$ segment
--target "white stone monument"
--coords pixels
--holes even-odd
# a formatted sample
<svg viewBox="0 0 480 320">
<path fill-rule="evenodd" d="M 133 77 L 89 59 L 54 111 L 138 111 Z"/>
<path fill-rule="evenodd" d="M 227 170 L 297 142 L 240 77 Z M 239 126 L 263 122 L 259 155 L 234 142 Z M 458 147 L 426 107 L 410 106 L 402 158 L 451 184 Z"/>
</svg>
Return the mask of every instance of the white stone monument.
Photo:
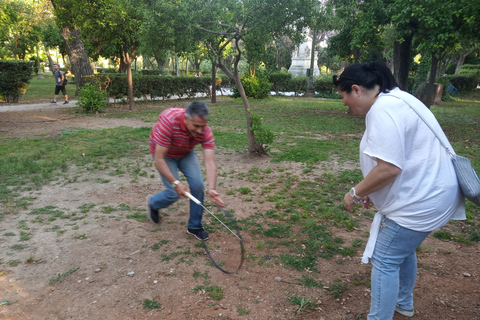
<svg viewBox="0 0 480 320">
<path fill-rule="evenodd" d="M 311 60 L 311 54 L 312 38 L 307 34 L 303 42 L 297 47 L 295 49 L 292 54 L 292 62 L 288 72 L 290 72 L 293 76 L 297 76 L 301 75 L 306 76 L 308 71 L 306 70 L 310 68 Z M 318 55 L 315 51 L 314 64 L 314 76 L 319 76 L 320 72 L 317 61 L 318 59 Z"/>
</svg>

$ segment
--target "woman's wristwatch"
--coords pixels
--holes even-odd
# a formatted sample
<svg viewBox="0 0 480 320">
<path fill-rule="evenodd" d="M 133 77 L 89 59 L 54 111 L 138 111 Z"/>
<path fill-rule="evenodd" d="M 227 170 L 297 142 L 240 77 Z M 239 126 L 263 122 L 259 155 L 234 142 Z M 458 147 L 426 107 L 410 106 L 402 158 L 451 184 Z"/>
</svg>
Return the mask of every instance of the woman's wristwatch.
<svg viewBox="0 0 480 320">
<path fill-rule="evenodd" d="M 355 189 L 356 188 L 352 187 L 349 193 L 351 196 L 353 200 L 352 199 L 352 203 L 357 204 L 361 203 L 362 197 L 358 196 L 355 191 Z"/>
</svg>

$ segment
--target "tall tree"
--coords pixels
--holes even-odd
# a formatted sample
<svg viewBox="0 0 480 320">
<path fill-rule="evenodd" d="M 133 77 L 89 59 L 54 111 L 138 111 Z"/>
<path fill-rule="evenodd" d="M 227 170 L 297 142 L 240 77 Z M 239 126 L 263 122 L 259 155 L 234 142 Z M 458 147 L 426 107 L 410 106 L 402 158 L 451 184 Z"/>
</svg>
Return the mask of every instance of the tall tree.
<svg viewBox="0 0 480 320">
<path fill-rule="evenodd" d="M 480 0 L 397 0 L 398 14 L 392 18 L 392 24 L 401 25 L 415 18 L 418 22 L 418 32 L 415 37 L 418 44 L 417 51 L 431 55 L 431 65 L 427 93 L 424 102 L 429 107 L 433 101 L 434 91 L 434 83 L 437 76 L 437 70 L 440 61 L 449 50 L 458 46 L 464 37 L 476 37 L 478 40 L 478 36 L 473 29 L 479 24 Z"/>
<path fill-rule="evenodd" d="M 142 22 L 141 6 L 139 6 L 137 1 L 131 0 L 90 0 L 86 6 L 83 0 L 55 0 L 64 2 L 64 13 L 70 13 L 74 22 L 82 31 L 92 56 L 101 56 L 113 58 L 118 57 L 121 63 L 121 69 L 126 71 L 127 75 L 128 93 L 128 98 L 129 108 L 132 109 L 134 104 L 132 75 L 131 66 L 135 59 L 139 44 L 139 33 Z"/>
<path fill-rule="evenodd" d="M 0 43 L 10 51 L 10 56 L 14 59 L 24 60 L 28 54 L 36 53 L 35 49 L 40 39 L 41 32 L 39 12 L 40 14 L 39 3 L 31 3 L 24 1 L 5 0 L 0 2 Z"/>
<path fill-rule="evenodd" d="M 68 0 L 51 0 L 56 18 L 57 24 L 60 28 L 60 32 L 65 42 L 66 47 L 71 65 L 72 72 L 75 76 L 75 80 L 77 92 L 84 83 L 84 77 L 93 74 L 93 72 L 80 30 L 76 28 L 74 20 L 75 16 L 83 13 L 80 12 L 73 12 L 68 10 L 69 2 Z"/>
<path fill-rule="evenodd" d="M 210 45 L 210 49 L 215 58 L 216 65 L 231 79 L 235 82 L 244 105 L 247 124 L 248 150 L 250 154 L 266 154 L 263 146 L 257 142 L 251 128 L 250 105 L 241 81 L 238 67 L 244 53 L 243 48 L 265 46 L 270 39 L 278 39 L 282 36 L 286 35 L 298 40 L 301 38 L 301 33 L 310 21 L 310 15 L 317 1 L 311 0 L 287 0 L 283 1 L 273 0 L 213 0 L 208 2 L 197 0 L 190 0 L 188 4 L 192 8 L 200 8 L 192 18 L 195 28 L 206 34 L 218 36 L 217 46 Z M 230 44 L 235 48 L 233 67 L 228 66 L 223 59 L 223 53 Z"/>
</svg>

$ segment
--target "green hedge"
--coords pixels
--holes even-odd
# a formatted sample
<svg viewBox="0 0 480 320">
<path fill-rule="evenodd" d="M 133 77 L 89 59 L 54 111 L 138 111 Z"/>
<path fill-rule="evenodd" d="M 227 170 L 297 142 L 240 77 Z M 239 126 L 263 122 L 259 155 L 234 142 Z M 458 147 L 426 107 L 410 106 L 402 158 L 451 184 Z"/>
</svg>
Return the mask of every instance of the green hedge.
<svg viewBox="0 0 480 320">
<path fill-rule="evenodd" d="M 450 83 L 461 92 L 466 92 L 475 90 L 478 84 L 479 80 L 479 76 L 475 75 L 463 74 L 458 74 L 456 75 L 449 75 L 445 77 L 448 81 Z"/>
<path fill-rule="evenodd" d="M 28 87 L 29 83 L 33 76 L 33 72 L 34 62 L 30 61 L 14 60 L 0 60 L 0 96 L 7 102 L 18 102 L 18 98 L 23 95 Z"/>
<path fill-rule="evenodd" d="M 292 78 L 292 74 L 288 72 L 275 72 L 277 73 L 272 73 L 268 75 L 268 79 L 272 84 L 272 89 L 275 91 L 277 96 L 278 96 L 279 91 L 283 91 L 284 88 L 288 87 L 288 83 L 290 82 Z"/>
<path fill-rule="evenodd" d="M 251 98 L 258 99 L 264 99 L 269 97 L 270 92 L 272 84 L 266 79 L 258 77 L 251 77 L 248 75 L 243 75 L 241 80 L 246 96 Z M 233 89 L 233 97 L 240 97 L 240 94 L 238 90 L 237 86 L 233 86 L 232 91 Z"/>
<path fill-rule="evenodd" d="M 157 98 L 167 99 L 173 96 L 177 96 L 180 98 L 193 98 L 199 93 L 210 94 L 210 79 L 203 77 L 180 77 L 166 76 L 144 75 L 133 75 L 133 83 L 134 97 L 137 98 L 143 97 L 145 101 L 149 97 L 153 100 Z M 127 78 L 125 74 L 98 74 L 86 77 L 86 83 L 93 83 L 98 82 L 101 90 L 107 92 L 108 97 L 118 99 L 125 97 L 128 93 Z"/>
</svg>

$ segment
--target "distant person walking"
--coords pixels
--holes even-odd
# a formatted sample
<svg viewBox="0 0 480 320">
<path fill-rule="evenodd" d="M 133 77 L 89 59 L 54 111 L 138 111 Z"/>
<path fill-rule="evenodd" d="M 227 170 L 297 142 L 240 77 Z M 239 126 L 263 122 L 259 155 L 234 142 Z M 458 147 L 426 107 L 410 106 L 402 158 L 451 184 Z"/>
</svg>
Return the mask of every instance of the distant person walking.
<svg viewBox="0 0 480 320">
<path fill-rule="evenodd" d="M 63 95 L 64 95 L 65 101 L 63 104 L 67 104 L 69 103 L 68 98 L 68 96 L 65 88 L 66 80 L 65 74 L 61 71 L 59 65 L 54 63 L 53 68 L 53 73 L 55 77 L 55 85 L 56 83 L 54 95 L 55 94 L 54 99 L 51 103 L 56 105 L 59 92 L 62 91 Z"/>
</svg>

